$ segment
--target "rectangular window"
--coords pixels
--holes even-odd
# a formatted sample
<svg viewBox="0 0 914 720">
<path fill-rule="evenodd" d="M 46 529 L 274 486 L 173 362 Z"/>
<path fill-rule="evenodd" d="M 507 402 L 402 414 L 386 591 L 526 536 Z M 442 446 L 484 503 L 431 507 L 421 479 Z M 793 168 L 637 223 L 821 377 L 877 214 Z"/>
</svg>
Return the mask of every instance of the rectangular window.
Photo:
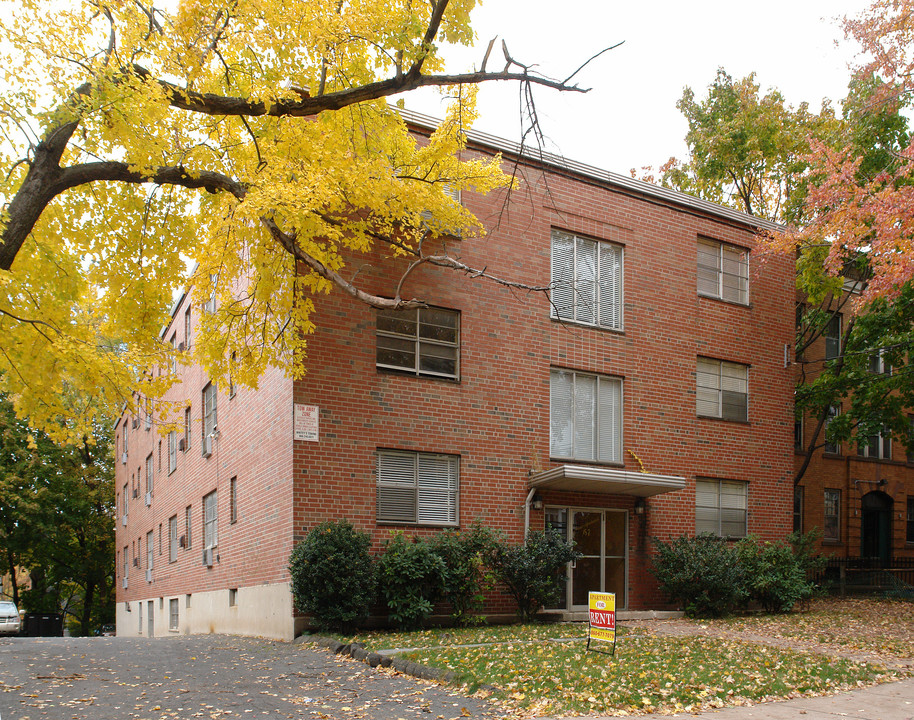
<svg viewBox="0 0 914 720">
<path fill-rule="evenodd" d="M 173 473 L 177 467 L 177 432 L 171 430 L 168 435 L 168 470 L 169 474 Z"/>
<path fill-rule="evenodd" d="M 864 457 L 891 460 L 891 440 L 887 428 L 883 427 L 881 432 L 858 439 L 858 455 Z"/>
<path fill-rule="evenodd" d="M 123 553 L 123 577 L 126 579 L 129 575 L 129 546 L 124 546 Z"/>
<path fill-rule="evenodd" d="M 169 519 L 169 562 L 177 562 L 178 540 L 178 519 L 176 514 Z"/>
<path fill-rule="evenodd" d="M 407 371 L 413 374 L 453 378 L 459 377 L 459 312 L 440 308 L 418 308 L 403 311 L 389 310 L 379 310 L 377 316 L 377 334 L 376 363 L 379 368 Z"/>
<path fill-rule="evenodd" d="M 214 384 L 210 383 L 205 386 L 202 392 L 203 406 L 203 420 L 202 425 L 203 447 L 204 455 L 210 449 L 207 442 L 207 438 L 212 438 L 213 432 L 217 426 L 217 390 Z"/>
<path fill-rule="evenodd" d="M 128 501 L 128 485 L 126 482 L 123 487 L 123 514 L 125 518 L 128 516 L 128 510 L 129 506 Z"/>
<path fill-rule="evenodd" d="M 886 361 L 884 348 L 879 350 L 869 355 L 869 371 L 874 374 L 886 374 L 890 375 L 892 370 L 891 365 Z"/>
<path fill-rule="evenodd" d="M 147 534 L 146 538 L 147 548 L 147 561 L 146 570 L 153 570 L 154 550 L 154 533 L 151 529 Z"/>
<path fill-rule="evenodd" d="M 697 360 L 696 378 L 697 382 L 697 416 L 712 417 L 738 421 L 748 421 L 748 367 L 740 364 L 700 357 Z"/>
<path fill-rule="evenodd" d="M 237 522 L 237 478 L 233 476 L 230 480 L 230 523 L 233 524 Z"/>
<path fill-rule="evenodd" d="M 186 407 L 184 411 L 184 450 L 186 451 L 190 449 L 191 433 L 191 407 Z"/>
<path fill-rule="evenodd" d="M 906 543 L 914 543 L 914 496 L 907 496 L 906 521 Z"/>
<path fill-rule="evenodd" d="M 189 549 L 191 546 L 191 535 L 192 513 L 192 506 L 187 506 L 185 510 L 185 549 Z"/>
<path fill-rule="evenodd" d="M 215 548 L 218 543 L 217 512 L 217 491 L 213 491 L 203 498 L 203 521 L 204 549 Z"/>
<path fill-rule="evenodd" d="M 553 229 L 551 240 L 551 316 L 558 319 L 621 330 L 623 326 L 622 308 L 623 304 L 623 252 L 621 247 L 610 243 L 592 240 Z"/>
<path fill-rule="evenodd" d="M 146 492 L 151 496 L 153 492 L 154 476 L 154 471 L 153 456 L 151 452 L 147 457 L 146 462 Z"/>
<path fill-rule="evenodd" d="M 696 485 L 695 511 L 696 515 L 696 534 L 707 533 L 722 537 L 745 537 L 747 533 L 747 501 L 748 483 L 736 481 L 720 480 L 698 479 Z"/>
<path fill-rule="evenodd" d="M 171 351 L 170 366 L 170 371 L 173 375 L 177 373 L 177 346 L 176 333 L 173 333 L 170 340 Z"/>
<path fill-rule="evenodd" d="M 176 631 L 179 629 L 179 602 L 177 598 L 169 599 L 169 630 Z"/>
<path fill-rule="evenodd" d="M 184 343 L 186 352 L 190 350 L 191 346 L 192 331 L 191 318 L 191 305 L 188 305 L 185 311 L 184 320 L 185 318 L 184 329 L 184 335 L 185 339 Z"/>
<path fill-rule="evenodd" d="M 839 521 L 840 503 L 840 490 L 824 489 L 824 519 L 823 540 L 829 540 L 836 541 L 840 540 L 840 525 Z"/>
<path fill-rule="evenodd" d="M 589 461 L 622 462 L 622 380 L 564 370 L 553 369 L 550 373 L 550 456 L 555 457 Z"/>
<path fill-rule="evenodd" d="M 823 429 L 825 436 L 824 453 L 837 454 L 841 453 L 840 443 L 836 441 L 830 441 L 828 438 L 828 428 L 832 421 L 840 415 L 840 407 L 838 406 L 832 405 L 828 407 L 827 414 Z"/>
<path fill-rule="evenodd" d="M 840 355 L 841 345 L 841 315 L 835 314 L 828 321 L 823 332 L 823 336 L 825 340 L 825 359 L 828 360 L 836 358 Z"/>
<path fill-rule="evenodd" d="M 795 418 L 794 433 L 794 448 L 795 452 L 801 452 L 804 450 L 803 439 L 803 417 Z"/>
<path fill-rule="evenodd" d="M 386 450 L 379 450 L 377 457 L 377 490 L 376 499 L 377 521 L 438 525 L 455 525 L 458 520 L 459 456 Z"/>
<path fill-rule="evenodd" d="M 699 295 L 721 299 L 742 304 L 748 304 L 748 250 L 705 238 L 699 238 L 697 254 L 697 289 Z"/>
<path fill-rule="evenodd" d="M 802 533 L 803 531 L 803 517 L 804 495 L 804 488 L 796 486 L 798 487 L 794 487 L 793 508 L 793 532 Z"/>
<path fill-rule="evenodd" d="M 145 430 L 150 430 L 152 426 L 152 422 L 153 418 L 152 413 L 152 405 L 151 401 L 147 400 L 145 410 Z"/>
</svg>

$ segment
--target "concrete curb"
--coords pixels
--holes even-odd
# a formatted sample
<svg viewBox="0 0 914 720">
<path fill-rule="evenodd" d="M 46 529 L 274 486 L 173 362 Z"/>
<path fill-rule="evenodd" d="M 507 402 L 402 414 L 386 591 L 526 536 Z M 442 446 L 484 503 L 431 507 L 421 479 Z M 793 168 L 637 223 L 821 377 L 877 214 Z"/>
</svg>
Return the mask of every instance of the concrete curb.
<svg viewBox="0 0 914 720">
<path fill-rule="evenodd" d="M 372 668 L 383 667 L 389 667 L 402 673 L 421 679 L 449 684 L 455 683 L 458 675 L 454 672 L 415 663 L 391 654 L 368 651 L 359 643 L 344 644 L 333 638 L 316 635 L 310 636 L 298 636 L 293 642 L 297 644 L 312 642 L 319 646 L 327 649 L 334 654 L 348 656 L 355 660 L 366 663 Z"/>
</svg>

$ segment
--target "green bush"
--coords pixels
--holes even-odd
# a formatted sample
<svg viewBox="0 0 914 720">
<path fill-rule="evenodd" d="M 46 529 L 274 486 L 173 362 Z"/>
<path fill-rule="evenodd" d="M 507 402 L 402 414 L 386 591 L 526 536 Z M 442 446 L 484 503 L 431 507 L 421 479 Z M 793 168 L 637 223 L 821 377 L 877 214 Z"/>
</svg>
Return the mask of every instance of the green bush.
<svg viewBox="0 0 914 720">
<path fill-rule="evenodd" d="M 731 612 L 742 605 L 746 597 L 745 573 L 738 559 L 736 549 L 721 538 L 708 534 L 702 534 L 695 537 L 682 536 L 667 543 L 657 538 L 653 539 L 656 551 L 652 571 L 659 583 L 661 590 L 672 599 L 681 603 L 686 614 L 693 617 L 718 617 Z"/>
<path fill-rule="evenodd" d="M 519 618 L 524 622 L 531 620 L 542 606 L 554 603 L 564 586 L 566 565 L 581 556 L 574 548 L 574 543 L 565 540 L 563 534 L 553 527 L 543 531 L 529 532 L 524 543 L 520 545 L 498 544 L 492 556 L 492 566 L 498 578 L 507 585 L 510 593 L 517 602 Z"/>
<path fill-rule="evenodd" d="M 311 530 L 305 539 L 294 548 L 289 563 L 293 596 L 299 609 L 312 615 L 315 623 L 319 628 L 349 632 L 367 618 L 369 608 L 376 596 L 376 586 L 374 562 L 369 552 L 370 538 L 367 533 L 355 530 L 349 522 L 343 520 L 338 522 L 323 522 Z"/>
<path fill-rule="evenodd" d="M 401 629 L 405 630 L 419 628 L 432 612 L 434 603 L 441 597 L 445 570 L 444 561 L 434 552 L 430 543 L 419 538 L 405 536 L 402 532 L 394 532 L 391 539 L 386 542 L 384 550 L 378 560 L 379 581 L 389 612 L 389 619 Z"/>
<path fill-rule="evenodd" d="M 788 612 L 798 602 L 812 596 L 813 584 L 807 580 L 807 573 L 790 545 L 786 543 L 773 543 L 761 540 L 756 536 L 750 535 L 739 542 L 736 546 L 737 557 L 744 571 L 746 593 L 748 600 L 758 602 L 767 612 L 778 613 Z"/>
<path fill-rule="evenodd" d="M 493 585 L 494 579 L 487 565 L 487 560 L 492 554 L 498 542 L 497 534 L 477 521 L 468 531 L 446 530 L 436 535 L 431 541 L 432 551 L 442 559 L 444 568 L 440 590 L 441 598 L 449 602 L 452 608 L 452 617 L 458 625 L 468 625 L 475 622 L 484 622 L 485 618 L 478 613 L 483 609 L 485 591 Z"/>
</svg>

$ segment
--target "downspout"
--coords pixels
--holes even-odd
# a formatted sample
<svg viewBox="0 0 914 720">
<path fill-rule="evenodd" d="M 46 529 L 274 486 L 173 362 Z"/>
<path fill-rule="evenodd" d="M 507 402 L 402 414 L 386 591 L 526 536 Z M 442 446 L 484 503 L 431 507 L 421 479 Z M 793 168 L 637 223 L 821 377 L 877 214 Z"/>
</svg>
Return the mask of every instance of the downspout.
<svg viewBox="0 0 914 720">
<path fill-rule="evenodd" d="M 532 498 L 536 491 L 536 488 L 531 488 L 526 497 L 524 504 L 525 519 L 524 520 L 524 538 L 526 538 L 529 532 L 530 520 L 530 505 Z"/>
</svg>

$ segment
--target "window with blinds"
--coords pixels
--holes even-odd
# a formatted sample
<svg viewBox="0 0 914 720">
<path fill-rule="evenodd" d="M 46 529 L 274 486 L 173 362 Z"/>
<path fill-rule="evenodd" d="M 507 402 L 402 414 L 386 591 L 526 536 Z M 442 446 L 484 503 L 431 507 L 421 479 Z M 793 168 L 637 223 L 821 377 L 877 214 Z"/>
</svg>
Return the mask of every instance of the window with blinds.
<svg viewBox="0 0 914 720">
<path fill-rule="evenodd" d="M 437 525 L 457 525 L 458 519 L 459 456 L 387 450 L 379 450 L 377 456 L 377 486 L 376 501 L 377 521 L 385 522 Z"/>
<path fill-rule="evenodd" d="M 696 519 L 696 534 L 709 533 L 723 537 L 745 537 L 747 533 L 747 504 L 748 484 L 744 482 L 724 480 L 697 479 L 695 507 Z"/>
<path fill-rule="evenodd" d="M 203 534 L 204 548 L 212 548 L 218 546 L 218 538 L 217 491 L 214 491 L 203 497 Z"/>
<path fill-rule="evenodd" d="M 697 256 L 697 294 L 743 304 L 748 304 L 748 253 L 745 249 L 704 238 L 699 238 Z"/>
<path fill-rule="evenodd" d="M 552 238 L 551 316 L 559 319 L 621 330 L 623 326 L 622 309 L 623 296 L 622 279 L 622 248 L 611 243 L 595 241 L 553 229 Z"/>
<path fill-rule="evenodd" d="M 740 364 L 698 357 L 697 362 L 696 378 L 697 388 L 697 416 L 721 418 L 727 420 L 748 421 L 748 367 Z"/>
<path fill-rule="evenodd" d="M 564 370 L 552 370 L 550 374 L 550 455 L 554 457 L 589 461 L 622 462 L 622 381 L 618 379 Z"/>
</svg>

